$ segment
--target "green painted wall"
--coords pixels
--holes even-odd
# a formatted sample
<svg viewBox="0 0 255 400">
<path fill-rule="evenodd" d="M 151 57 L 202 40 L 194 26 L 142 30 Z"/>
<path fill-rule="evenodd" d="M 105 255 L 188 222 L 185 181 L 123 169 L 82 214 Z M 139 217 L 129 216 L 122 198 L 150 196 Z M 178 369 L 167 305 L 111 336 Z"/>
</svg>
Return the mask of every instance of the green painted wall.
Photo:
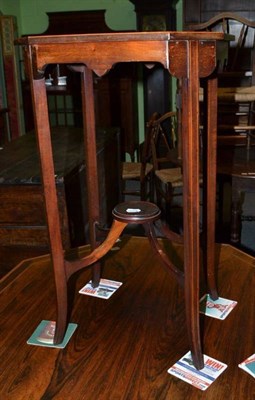
<svg viewBox="0 0 255 400">
<path fill-rule="evenodd" d="M 60 11 L 67 11 L 105 9 L 106 11 L 106 22 L 109 27 L 114 30 L 136 30 L 136 17 L 133 4 L 128 0 L 0 0 L 0 12 L 4 14 L 17 16 L 18 30 L 19 35 L 44 32 L 47 28 L 48 25 L 47 12 Z M 176 5 L 177 15 L 177 30 L 181 29 L 182 25 L 182 0 L 179 0 Z"/>
<path fill-rule="evenodd" d="M 19 35 L 42 33 L 48 28 L 48 20 L 46 12 L 63 11 L 91 10 L 102 9 L 106 9 L 106 22 L 109 27 L 114 30 L 132 30 L 136 29 L 136 15 L 134 11 L 134 5 L 127 0 L 47 0 L 0 0 L 0 9 L 3 14 L 14 15 L 17 17 Z"/>
</svg>

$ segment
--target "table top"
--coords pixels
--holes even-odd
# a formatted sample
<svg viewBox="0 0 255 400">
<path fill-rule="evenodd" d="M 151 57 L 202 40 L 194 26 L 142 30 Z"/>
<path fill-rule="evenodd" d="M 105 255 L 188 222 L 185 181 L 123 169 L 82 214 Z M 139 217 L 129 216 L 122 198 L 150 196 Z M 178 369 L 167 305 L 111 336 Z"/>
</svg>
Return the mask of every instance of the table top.
<svg viewBox="0 0 255 400">
<path fill-rule="evenodd" d="M 106 42 L 125 41 L 123 42 L 132 41 L 158 41 L 181 40 L 224 40 L 226 36 L 223 32 L 193 31 L 155 31 L 153 32 L 125 32 L 107 33 L 85 34 L 52 35 L 32 35 L 17 39 L 15 43 L 32 45 L 35 44 L 58 43 L 71 43 L 94 42 Z"/>
<path fill-rule="evenodd" d="M 24 38 L 17 39 L 16 43 L 25 46 L 33 48 L 32 55 L 34 72 L 37 71 L 37 77 L 42 75 L 46 65 L 58 63 L 71 64 L 84 64 L 99 76 L 103 75 L 112 68 L 113 65 L 120 62 L 129 62 L 160 63 L 169 70 L 171 74 L 177 77 L 186 76 L 187 72 L 186 61 L 191 55 L 191 50 L 187 50 L 187 42 L 193 41 L 198 42 L 200 47 L 199 56 L 200 60 L 199 67 L 199 76 L 204 77 L 209 75 L 215 67 L 215 41 L 224 40 L 225 36 L 223 33 L 213 32 L 172 31 L 165 31 L 161 32 L 131 32 L 71 35 L 58 35 L 28 36 Z"/>
</svg>

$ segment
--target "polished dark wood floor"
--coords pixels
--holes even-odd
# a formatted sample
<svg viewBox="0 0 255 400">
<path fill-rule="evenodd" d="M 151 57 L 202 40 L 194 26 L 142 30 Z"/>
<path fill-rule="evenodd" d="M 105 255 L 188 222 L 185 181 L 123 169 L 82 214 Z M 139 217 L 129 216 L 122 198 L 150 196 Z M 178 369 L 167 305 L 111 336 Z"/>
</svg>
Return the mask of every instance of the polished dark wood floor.
<svg viewBox="0 0 255 400">
<path fill-rule="evenodd" d="M 255 352 L 255 300 L 254 296 L 255 278 L 255 259 L 227 245 L 217 247 L 218 273 L 220 296 L 239 301 L 238 305 L 224 321 L 201 316 L 204 342 L 204 353 L 225 363 L 229 366 L 205 393 L 167 374 L 167 369 L 189 350 L 186 333 L 183 294 L 180 288 L 158 264 L 150 249 L 146 238 L 131 238 L 125 237 L 117 249 L 107 256 L 104 265 L 103 277 L 124 282 L 121 288 L 108 300 L 79 295 L 78 290 L 91 278 L 89 269 L 76 275 L 70 284 L 70 298 L 72 302 L 71 321 L 77 323 L 78 327 L 66 348 L 62 350 L 30 346 L 25 343 L 41 320 L 55 318 L 54 287 L 49 257 L 45 256 L 23 263 L 0 280 L 0 318 L 0 400 L 84 400 L 137 400 L 197 400 L 201 399 L 214 400 L 255 400 L 255 380 L 239 368 L 237 364 Z M 168 251 L 176 262 L 181 265 L 183 247 L 168 245 Z"/>
</svg>

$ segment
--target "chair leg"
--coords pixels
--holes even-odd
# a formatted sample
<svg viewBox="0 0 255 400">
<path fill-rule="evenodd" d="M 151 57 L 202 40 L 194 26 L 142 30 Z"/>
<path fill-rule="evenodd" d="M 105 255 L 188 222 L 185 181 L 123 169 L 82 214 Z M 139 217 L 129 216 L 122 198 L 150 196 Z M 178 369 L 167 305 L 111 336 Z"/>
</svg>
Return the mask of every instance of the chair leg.
<svg viewBox="0 0 255 400">
<path fill-rule="evenodd" d="M 100 281 L 101 275 L 101 266 L 100 262 L 97 262 L 93 265 L 92 270 L 92 287 L 98 287 Z"/>
<path fill-rule="evenodd" d="M 236 244 L 240 242 L 241 222 L 241 207 L 240 192 L 233 185 L 232 188 L 232 199 L 231 220 L 231 242 Z"/>
<path fill-rule="evenodd" d="M 149 179 L 149 201 L 153 203 L 154 203 L 155 194 L 154 191 L 155 187 L 154 189 L 154 177 L 152 172 Z"/>
</svg>

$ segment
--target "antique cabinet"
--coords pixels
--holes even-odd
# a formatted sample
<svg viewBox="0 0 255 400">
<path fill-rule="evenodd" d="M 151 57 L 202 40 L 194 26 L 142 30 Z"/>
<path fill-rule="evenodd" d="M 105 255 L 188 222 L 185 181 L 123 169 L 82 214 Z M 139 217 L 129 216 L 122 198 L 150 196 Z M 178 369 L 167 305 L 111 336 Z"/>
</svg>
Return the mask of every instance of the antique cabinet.
<svg viewBox="0 0 255 400">
<path fill-rule="evenodd" d="M 48 250 L 48 234 L 46 225 L 39 159 L 36 147 L 36 136 L 32 133 L 28 133 L 7 144 L 1 152 L 0 167 L 0 255 L 3 246 L 8 246 L 14 249 L 18 246 L 29 247 L 40 247 Z M 61 128 L 52 129 L 52 138 L 55 172 L 55 177 L 61 221 L 61 232 L 64 249 L 86 243 L 88 239 L 87 233 L 88 217 L 87 190 L 85 185 L 86 163 L 84 159 L 82 130 L 78 128 Z M 102 226 L 110 226 L 112 219 L 112 208 L 120 201 L 120 172 L 119 149 L 119 128 L 97 130 L 97 149 L 98 177 L 100 184 L 100 217 Z"/>
</svg>

